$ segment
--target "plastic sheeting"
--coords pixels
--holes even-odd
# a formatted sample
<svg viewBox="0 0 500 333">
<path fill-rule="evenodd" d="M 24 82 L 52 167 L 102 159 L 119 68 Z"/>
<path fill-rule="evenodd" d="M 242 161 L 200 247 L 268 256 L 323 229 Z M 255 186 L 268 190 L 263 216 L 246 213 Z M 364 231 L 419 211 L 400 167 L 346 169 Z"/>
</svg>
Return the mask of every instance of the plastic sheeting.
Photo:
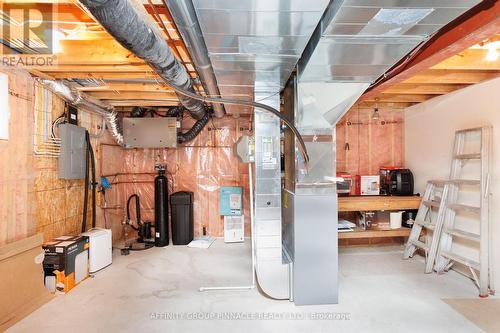
<svg viewBox="0 0 500 333">
<path fill-rule="evenodd" d="M 242 186 L 244 195 L 243 200 L 246 230 L 249 235 L 250 216 L 249 211 L 248 166 L 239 162 L 233 151 L 234 144 L 241 135 L 248 135 L 253 128 L 249 118 L 226 118 L 212 120 L 196 139 L 175 149 L 124 149 L 116 145 L 108 145 L 104 144 L 100 145 L 102 175 L 106 176 L 112 187 L 105 192 L 106 203 L 101 202 L 101 207 L 105 207 L 107 227 L 112 227 L 115 235 L 122 234 L 121 222 L 124 218 L 127 198 L 134 193 L 140 195 L 142 221 L 154 221 L 154 190 L 155 164 L 162 164 L 166 166 L 169 183 L 169 194 L 179 191 L 192 191 L 194 195 L 194 235 L 201 235 L 204 226 L 210 236 L 223 236 L 223 221 L 219 213 L 219 186 Z M 190 128 L 195 121 L 186 117 L 182 122 L 183 130 Z M 131 203 L 131 218 L 135 221 L 135 204 Z"/>
<path fill-rule="evenodd" d="M 380 108 L 380 118 L 377 120 L 372 119 L 373 109 L 359 108 L 352 108 L 342 119 L 336 127 L 337 133 L 337 170 L 351 173 L 353 175 L 364 175 L 373 174 L 378 175 L 380 166 L 403 166 L 404 160 L 404 114 L 402 110 L 386 108 Z"/>
</svg>

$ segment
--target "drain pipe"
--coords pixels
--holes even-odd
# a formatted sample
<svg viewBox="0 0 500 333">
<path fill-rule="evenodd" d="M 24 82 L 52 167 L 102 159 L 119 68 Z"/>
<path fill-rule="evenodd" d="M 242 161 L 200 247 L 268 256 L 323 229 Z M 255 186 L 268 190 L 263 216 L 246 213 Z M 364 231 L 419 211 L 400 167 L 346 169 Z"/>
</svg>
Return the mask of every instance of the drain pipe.
<svg viewBox="0 0 500 333">
<path fill-rule="evenodd" d="M 46 80 L 40 80 L 42 85 L 69 103 L 86 111 L 100 115 L 104 118 L 113 137 L 119 145 L 123 145 L 123 136 L 119 129 L 118 122 L 118 114 L 114 111 L 112 106 L 104 103 L 76 89 L 69 86 L 62 81 Z"/>
<path fill-rule="evenodd" d="M 212 96 L 221 96 L 208 52 L 193 4 L 191 0 L 163 0 L 163 2 L 168 8 L 172 16 L 186 46 L 189 48 L 191 57 L 205 91 Z M 223 104 L 213 104 L 214 115 L 218 118 L 225 116 L 225 110 Z"/>
<path fill-rule="evenodd" d="M 167 43 L 156 26 L 152 22 L 141 3 L 127 0 L 79 0 L 98 22 L 124 47 L 143 60 L 169 85 L 195 93 L 191 78 L 185 69 L 174 56 Z M 202 119 L 208 111 L 207 106 L 202 102 L 181 94 L 176 93 L 182 105 L 188 109 L 192 117 L 197 120 Z"/>
</svg>

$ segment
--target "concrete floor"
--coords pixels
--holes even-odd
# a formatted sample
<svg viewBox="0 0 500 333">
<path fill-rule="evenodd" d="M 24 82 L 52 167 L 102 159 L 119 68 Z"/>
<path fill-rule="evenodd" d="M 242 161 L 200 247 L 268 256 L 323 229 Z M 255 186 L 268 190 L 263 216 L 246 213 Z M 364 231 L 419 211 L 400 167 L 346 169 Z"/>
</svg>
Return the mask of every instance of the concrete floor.
<svg viewBox="0 0 500 333">
<path fill-rule="evenodd" d="M 454 272 L 439 276 L 435 274 L 423 274 L 423 259 L 417 258 L 407 261 L 401 260 L 402 247 L 389 247 L 346 249 L 340 250 L 340 299 L 338 305 L 307 306 L 297 307 L 289 301 L 275 301 L 262 296 L 257 290 L 243 291 L 223 291 L 199 292 L 198 287 L 203 286 L 248 284 L 251 280 L 249 243 L 225 245 L 219 238 L 209 250 L 180 247 L 153 248 L 143 252 L 135 252 L 128 256 L 121 256 L 116 252 L 112 266 L 86 280 L 66 295 L 60 295 L 11 328 L 8 332 L 225 332 L 333 332 L 471 332 L 482 331 L 440 299 L 447 298 L 477 298 L 477 291 L 470 280 Z M 190 317 L 194 314 L 219 314 L 224 312 L 261 314 L 272 313 L 274 320 L 227 320 L 151 319 L 151 313 L 162 315 L 169 314 Z M 348 313 L 349 320 L 315 320 L 310 318 L 319 313 Z M 294 320 L 284 320 L 275 318 L 294 314 L 299 318 Z"/>
</svg>

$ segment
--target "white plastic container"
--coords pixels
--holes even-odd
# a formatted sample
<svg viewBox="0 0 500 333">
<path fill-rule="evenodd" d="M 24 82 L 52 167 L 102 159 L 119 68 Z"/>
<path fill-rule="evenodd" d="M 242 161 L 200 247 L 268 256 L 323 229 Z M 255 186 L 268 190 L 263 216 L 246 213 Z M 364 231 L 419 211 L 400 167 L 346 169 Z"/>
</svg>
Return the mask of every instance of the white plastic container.
<svg viewBox="0 0 500 333">
<path fill-rule="evenodd" d="M 112 234 L 110 229 L 95 228 L 88 231 L 89 232 L 82 233 L 83 236 L 89 237 L 89 272 L 94 273 L 108 266 L 112 263 Z"/>
<path fill-rule="evenodd" d="M 402 227 L 402 211 L 398 211 L 400 212 L 391 212 L 390 215 L 390 228 L 393 229 L 398 229 Z"/>
</svg>

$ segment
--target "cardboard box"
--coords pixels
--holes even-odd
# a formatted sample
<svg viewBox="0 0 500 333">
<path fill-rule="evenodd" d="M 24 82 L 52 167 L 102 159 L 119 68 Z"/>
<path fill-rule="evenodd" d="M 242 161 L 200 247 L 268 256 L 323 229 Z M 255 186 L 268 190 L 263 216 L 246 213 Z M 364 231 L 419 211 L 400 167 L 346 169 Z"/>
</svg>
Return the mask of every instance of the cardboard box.
<svg viewBox="0 0 500 333">
<path fill-rule="evenodd" d="M 43 281 L 43 269 L 42 265 L 44 254 L 41 246 L 43 241 L 43 234 L 39 234 L 1 246 L 0 247 L 0 274 L 1 278 L 0 289 L 1 300 L 0 305 L 0 332 L 2 332 L 50 300 L 53 296 L 44 288 Z"/>
<path fill-rule="evenodd" d="M 45 256 L 43 263 L 44 271 L 44 279 L 46 288 L 53 292 L 60 291 L 68 292 L 76 285 L 89 276 L 89 238 L 85 236 L 61 236 L 43 245 Z"/>
<path fill-rule="evenodd" d="M 357 195 L 379 195 L 380 193 L 380 176 L 378 175 L 360 175 L 356 176 L 357 180 L 356 184 L 357 188 Z"/>
</svg>

